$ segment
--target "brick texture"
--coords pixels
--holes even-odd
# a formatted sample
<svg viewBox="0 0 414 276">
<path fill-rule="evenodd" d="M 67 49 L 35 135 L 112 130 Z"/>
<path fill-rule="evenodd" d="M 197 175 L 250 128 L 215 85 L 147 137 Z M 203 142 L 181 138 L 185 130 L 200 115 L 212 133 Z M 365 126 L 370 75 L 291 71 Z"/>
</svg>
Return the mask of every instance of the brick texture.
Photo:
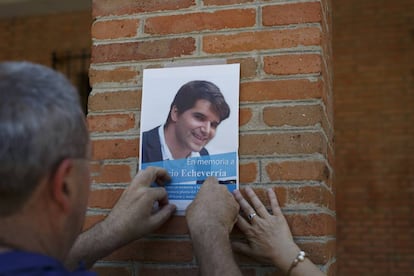
<svg viewBox="0 0 414 276">
<path fill-rule="evenodd" d="M 90 112 L 97 111 L 124 110 L 136 109 L 140 108 L 141 102 L 141 91 L 112 91 L 114 92 L 93 93 L 90 95 L 88 103 L 88 108 Z"/>
<path fill-rule="evenodd" d="M 90 69 L 89 74 L 90 82 L 92 86 L 97 86 L 102 83 L 116 83 L 117 85 L 124 84 L 133 83 L 137 83 L 138 76 L 140 75 L 138 70 L 136 68 L 128 67 L 119 67 L 112 70 L 100 70 Z"/>
<path fill-rule="evenodd" d="M 105 258 L 105 260 L 114 261 L 133 261 L 156 262 L 190 262 L 193 258 L 192 247 L 190 241 L 181 241 L 165 240 L 161 241 L 153 240 L 138 240 L 116 251 Z"/>
<path fill-rule="evenodd" d="M 207 53 L 221 53 L 244 52 L 259 50 L 279 49 L 286 48 L 294 48 L 300 45 L 311 46 L 320 45 L 321 35 L 320 30 L 316 28 L 303 28 L 299 29 L 294 29 L 249 32 L 244 32 L 236 34 L 224 35 L 208 35 L 203 38 L 203 50 Z"/>
<path fill-rule="evenodd" d="M 145 27 L 145 33 L 152 34 L 168 34 L 192 32 L 204 30 L 216 30 L 232 28 L 252 27 L 256 22 L 256 14 L 254 9 L 246 9 L 242 10 L 238 9 L 236 10 L 226 10 L 209 13 L 196 13 L 179 15 L 165 16 L 159 16 L 147 19 Z"/>
<path fill-rule="evenodd" d="M 92 183 L 120 183 L 124 182 L 128 183 L 132 180 L 131 175 L 131 170 L 130 166 L 123 164 L 104 164 L 100 165 L 96 165 L 92 166 L 91 172 L 92 178 Z"/>
<path fill-rule="evenodd" d="M 93 8 L 92 12 L 94 17 L 106 16 L 111 15 L 119 15 L 134 14 L 144 12 L 149 12 L 167 10 L 173 10 L 187 8 L 191 7 L 194 3 L 194 0 L 174 0 L 170 1 L 158 0 L 145 0 L 141 1 L 127 0 L 123 0 L 114 2 L 109 0 L 92 0 Z"/>
<path fill-rule="evenodd" d="M 321 57 L 318 55 L 284 55 L 268 57 L 264 57 L 264 70 L 267 74 L 280 75 L 305 74 L 316 73 L 320 74 L 322 70 Z"/>
<path fill-rule="evenodd" d="M 98 140 L 92 140 L 92 155 L 95 160 L 110 159 L 123 159 L 131 157 L 136 157 L 138 152 L 138 139 L 119 139 L 107 140 L 102 139 Z"/>
<path fill-rule="evenodd" d="M 185 55 L 189 55 L 193 53 L 195 49 L 195 40 L 192 38 L 175 38 L 171 39 L 166 39 L 141 42 L 132 42 L 109 44 L 94 46 L 92 53 L 92 62 L 95 63 L 111 62 L 132 61 L 147 60 L 151 59 L 179 57 Z"/>
<path fill-rule="evenodd" d="M 303 23 L 319 22 L 322 20 L 321 5 L 319 2 L 307 2 L 305 3 L 296 3 L 290 4 L 265 6 L 262 10 L 262 17 L 263 25 L 267 26 L 288 25 L 288 24 Z"/>
<path fill-rule="evenodd" d="M 400 0 L 392 2 L 341 0 L 332 2 L 334 9 L 334 74 L 336 138 L 336 170 L 338 218 L 338 256 L 336 265 L 339 275 L 414 275 L 414 269 L 414 204 L 414 149 L 412 145 L 414 134 L 413 124 L 414 120 L 414 75 L 413 64 L 414 56 L 413 9 L 411 0 Z"/>
<path fill-rule="evenodd" d="M 98 39 L 113 39 L 125 37 L 131 37 L 136 36 L 139 24 L 139 20 L 113 20 L 108 22 L 97 22 L 92 25 L 92 36 Z"/>
<path fill-rule="evenodd" d="M 285 100 L 293 100 L 317 98 L 322 98 L 323 90 L 322 83 L 319 81 L 310 81 L 306 79 L 296 79 L 292 80 L 272 80 L 248 82 L 242 83 L 240 89 L 240 100 L 243 101 L 253 102 L 260 101 Z"/>
<path fill-rule="evenodd" d="M 101 115 L 92 115 L 87 117 L 88 128 L 90 132 L 114 132 L 125 131 L 131 129 L 135 127 L 135 122 L 136 117 L 134 113 L 129 113 L 125 114 Z"/>
<path fill-rule="evenodd" d="M 90 96 L 87 119 L 92 139 L 92 175 L 93 187 L 89 204 L 91 211 L 86 220 L 85 228 L 90 227 L 104 218 L 134 174 L 138 163 L 139 127 L 143 70 L 147 68 L 161 68 L 175 62 L 193 62 L 219 60 L 226 64 L 240 63 L 240 106 L 239 165 L 240 187 L 252 187 L 265 205 L 270 207 L 265 188 L 274 188 L 283 211 L 287 211 L 287 219 L 299 244 L 323 270 L 334 275 L 336 222 L 335 213 L 335 188 L 332 181 L 334 175 L 333 162 L 334 158 L 332 108 L 332 90 L 330 39 L 330 7 L 327 1 L 274 1 L 228 0 L 121 1 L 93 0 L 92 52 L 90 77 L 93 90 Z M 125 246 L 99 262 L 95 268 L 99 273 L 126 275 L 194 275 L 199 272 L 192 248 L 185 217 L 175 216 L 151 235 Z M 241 256 L 236 256 L 244 275 L 281 275 L 278 269 Z M 231 237 L 241 238 L 242 233 L 235 227 Z"/>
</svg>

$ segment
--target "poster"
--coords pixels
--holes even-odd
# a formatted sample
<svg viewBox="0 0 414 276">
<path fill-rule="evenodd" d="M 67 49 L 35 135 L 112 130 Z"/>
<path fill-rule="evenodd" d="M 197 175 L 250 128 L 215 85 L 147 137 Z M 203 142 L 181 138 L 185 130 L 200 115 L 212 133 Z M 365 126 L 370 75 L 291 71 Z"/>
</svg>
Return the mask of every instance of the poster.
<svg viewBox="0 0 414 276">
<path fill-rule="evenodd" d="M 142 107 L 141 111 L 139 167 L 143 169 L 149 166 L 156 166 L 165 168 L 172 177 L 172 181 L 165 186 L 170 202 L 177 205 L 177 215 L 183 215 L 186 208 L 195 197 L 203 182 L 208 176 L 214 176 L 231 191 L 238 188 L 238 136 L 239 86 L 240 64 L 225 64 L 223 65 L 210 65 L 149 69 L 144 69 L 143 76 Z"/>
</svg>

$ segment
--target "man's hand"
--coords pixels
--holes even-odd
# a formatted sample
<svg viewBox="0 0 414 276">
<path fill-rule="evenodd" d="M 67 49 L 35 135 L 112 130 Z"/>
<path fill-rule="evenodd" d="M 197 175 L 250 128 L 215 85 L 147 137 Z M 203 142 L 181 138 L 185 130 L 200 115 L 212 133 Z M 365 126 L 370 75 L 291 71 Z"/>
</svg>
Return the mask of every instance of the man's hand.
<svg viewBox="0 0 414 276">
<path fill-rule="evenodd" d="M 239 210 L 239 206 L 225 185 L 220 185 L 215 178 L 210 177 L 206 179 L 196 197 L 187 209 L 186 214 L 186 218 L 191 232 L 203 229 L 208 226 L 226 229 L 227 234 L 229 234 L 237 220 L 237 215 Z"/>
<path fill-rule="evenodd" d="M 165 170 L 160 168 L 150 167 L 145 170 L 140 171 L 133 180 L 130 186 L 125 190 L 116 204 L 105 220 L 80 235 L 73 246 L 65 263 L 70 268 L 75 268 L 81 260 L 85 263 L 86 267 L 90 267 L 98 260 L 108 255 L 117 249 L 136 239 L 140 238 L 156 229 L 169 219 L 176 209 L 176 206 L 168 203 L 167 193 L 165 189 L 161 187 L 150 187 L 151 183 L 155 182 L 162 185 L 171 179 Z M 159 207 L 154 209 L 155 204 Z"/>
<path fill-rule="evenodd" d="M 241 275 L 240 271 L 234 260 L 230 242 L 229 235 L 237 219 L 239 206 L 225 185 L 220 185 L 215 178 L 209 177 L 203 184 L 195 199 L 186 210 L 186 219 L 189 227 L 194 249 L 200 268 L 201 275 Z"/>
<path fill-rule="evenodd" d="M 150 187 L 151 183 L 155 182 L 163 186 L 166 182 L 170 181 L 170 177 L 164 169 L 153 167 L 149 167 L 141 171 L 136 175 L 131 184 L 123 193 L 118 201 L 108 216 L 104 223 L 112 232 L 122 238 L 124 244 L 139 238 L 151 232 L 156 229 L 169 219 L 176 209 L 175 205 L 169 204 L 167 194 L 165 189 L 161 187 Z"/>
</svg>

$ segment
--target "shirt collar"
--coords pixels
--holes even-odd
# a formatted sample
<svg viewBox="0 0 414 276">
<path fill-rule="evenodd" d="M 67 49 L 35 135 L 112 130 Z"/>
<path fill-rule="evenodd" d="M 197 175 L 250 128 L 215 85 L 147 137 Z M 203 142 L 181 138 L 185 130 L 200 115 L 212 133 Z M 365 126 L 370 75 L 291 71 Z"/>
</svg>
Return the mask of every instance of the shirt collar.
<svg viewBox="0 0 414 276">
<path fill-rule="evenodd" d="M 162 157 L 163 160 L 174 160 L 174 159 L 171 152 L 166 143 L 165 138 L 165 134 L 164 130 L 165 124 L 164 124 L 160 126 L 158 130 L 159 134 L 161 147 Z M 192 158 L 196 157 L 200 157 L 200 153 L 198 152 L 191 152 L 190 156 L 187 156 Z"/>
</svg>

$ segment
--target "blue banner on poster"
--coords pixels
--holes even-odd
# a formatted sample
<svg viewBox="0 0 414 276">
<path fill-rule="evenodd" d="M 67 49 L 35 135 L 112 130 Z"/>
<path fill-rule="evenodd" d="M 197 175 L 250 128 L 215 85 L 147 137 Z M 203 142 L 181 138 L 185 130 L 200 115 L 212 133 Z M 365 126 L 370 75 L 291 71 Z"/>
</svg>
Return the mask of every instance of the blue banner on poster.
<svg viewBox="0 0 414 276">
<path fill-rule="evenodd" d="M 236 180 L 237 172 L 237 155 L 234 151 L 230 153 L 218 154 L 185 159 L 160 161 L 158 162 L 143 163 L 142 168 L 144 169 L 150 166 L 162 167 L 167 170 L 172 178 L 172 184 L 177 183 L 184 183 L 204 180 L 211 176 L 221 179 L 226 179 L 234 177 Z"/>
</svg>

